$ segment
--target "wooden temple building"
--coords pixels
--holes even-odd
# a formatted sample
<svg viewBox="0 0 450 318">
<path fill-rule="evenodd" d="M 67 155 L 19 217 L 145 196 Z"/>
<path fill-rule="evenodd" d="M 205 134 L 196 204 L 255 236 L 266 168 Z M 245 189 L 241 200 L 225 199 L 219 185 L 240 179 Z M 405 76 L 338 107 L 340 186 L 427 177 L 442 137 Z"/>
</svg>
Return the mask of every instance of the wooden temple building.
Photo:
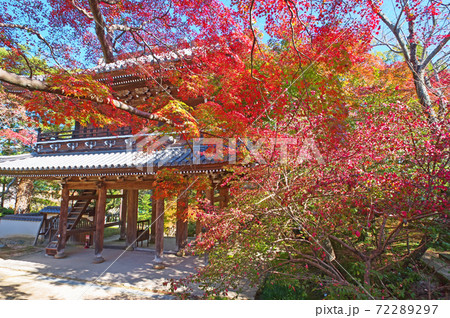
<svg viewBox="0 0 450 318">
<path fill-rule="evenodd" d="M 63 258 L 67 237 L 81 233 L 94 233 L 94 262 L 99 263 L 105 261 L 102 256 L 105 226 L 120 225 L 121 236 L 126 238 L 126 247 L 131 249 L 136 246 L 139 236 L 148 233 L 155 244 L 155 263 L 162 262 L 164 239 L 164 199 L 152 199 L 152 216 L 150 229 L 138 228 L 138 191 L 142 189 L 154 189 L 156 171 L 168 167 L 185 176 L 208 175 L 212 187 L 204 194 L 213 204 L 216 199 L 223 207 L 228 201 L 227 188 L 218 189 L 225 171 L 226 160 L 212 159 L 203 155 L 197 158 L 190 147 L 175 136 L 166 139 L 166 143 L 151 152 L 142 151 L 139 145 L 146 135 L 133 135 L 130 128 L 120 128 L 114 131 L 107 128 L 85 128 L 76 126 L 74 130 L 68 131 L 39 133 L 33 152 L 29 154 L 9 157 L 0 162 L 0 175 L 22 178 L 58 180 L 62 186 L 61 204 L 54 244 L 55 258 Z M 136 105 L 161 92 L 158 88 L 160 84 L 149 87 L 148 76 L 139 72 L 139 64 L 133 60 L 100 66 L 95 69 L 99 81 L 105 81 L 114 89 L 117 98 L 132 105 Z M 105 213 L 107 198 L 121 198 L 121 208 L 120 219 L 116 222 L 105 223 Z M 187 219 L 178 219 L 176 225 L 176 242 L 179 249 L 183 248 L 187 241 Z M 177 200 L 185 204 L 177 204 L 178 209 L 187 206 L 187 191 L 181 191 Z M 108 195 L 109 189 L 121 190 L 120 195 Z M 176 89 L 168 86 L 164 88 L 176 95 Z M 187 102 L 194 106 L 198 101 L 192 100 Z"/>
</svg>

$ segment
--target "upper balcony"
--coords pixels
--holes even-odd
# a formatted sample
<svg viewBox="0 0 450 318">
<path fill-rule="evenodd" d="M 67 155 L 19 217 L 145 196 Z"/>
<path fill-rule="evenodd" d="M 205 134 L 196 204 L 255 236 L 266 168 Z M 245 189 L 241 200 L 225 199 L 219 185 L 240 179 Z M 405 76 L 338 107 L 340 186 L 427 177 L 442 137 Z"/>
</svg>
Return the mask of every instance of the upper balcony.
<svg viewBox="0 0 450 318">
<path fill-rule="evenodd" d="M 87 128 L 82 127 L 72 130 L 53 132 L 38 132 L 37 141 L 35 147 L 35 152 L 39 154 L 49 154 L 75 152 L 87 152 L 111 150 L 123 150 L 132 146 L 132 136 L 133 138 L 131 127 L 121 127 L 115 130 L 108 128 Z"/>
</svg>

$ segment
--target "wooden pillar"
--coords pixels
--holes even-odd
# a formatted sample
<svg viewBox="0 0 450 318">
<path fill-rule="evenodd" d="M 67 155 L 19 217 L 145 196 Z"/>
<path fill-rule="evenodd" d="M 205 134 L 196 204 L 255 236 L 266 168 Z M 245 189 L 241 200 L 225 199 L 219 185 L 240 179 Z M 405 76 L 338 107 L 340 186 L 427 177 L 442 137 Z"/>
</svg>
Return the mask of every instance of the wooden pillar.
<svg viewBox="0 0 450 318">
<path fill-rule="evenodd" d="M 62 185 L 62 195 L 60 211 L 59 222 L 58 238 L 57 253 L 54 257 L 58 259 L 65 257 L 64 251 L 66 243 L 67 233 L 67 221 L 68 217 L 69 199 L 69 191 L 68 184 L 66 183 Z"/>
<path fill-rule="evenodd" d="M 205 192 L 206 198 L 207 199 L 209 200 L 211 205 L 214 206 L 214 188 L 212 187 L 208 189 L 207 188 Z"/>
<path fill-rule="evenodd" d="M 200 220 L 197 219 L 196 222 L 196 236 L 199 236 L 201 234 L 202 230 L 202 226 Z"/>
<path fill-rule="evenodd" d="M 120 210 L 120 235 L 119 239 L 121 240 L 125 240 L 126 236 L 126 232 L 127 212 L 127 190 L 123 190 L 122 195 Z"/>
<path fill-rule="evenodd" d="M 156 222 L 155 224 L 156 216 L 156 203 L 155 190 L 152 190 L 152 204 L 151 223 L 151 228 L 150 239 L 150 243 L 155 243 L 156 233 Z"/>
<path fill-rule="evenodd" d="M 127 191 L 127 215 L 126 238 L 126 244 L 129 250 L 133 250 L 136 246 L 137 230 L 137 225 L 138 203 L 138 190 L 134 189 Z"/>
<path fill-rule="evenodd" d="M 226 185 L 225 187 L 221 187 L 219 188 L 219 192 L 221 200 L 219 203 L 219 207 L 222 208 L 224 208 L 228 206 L 229 198 L 229 189 Z"/>
<path fill-rule="evenodd" d="M 155 229 L 155 252 L 156 252 L 154 261 L 157 263 L 162 263 L 164 246 L 164 199 L 157 199 L 156 202 L 156 217 L 155 221 L 152 221 L 156 224 Z"/>
<path fill-rule="evenodd" d="M 105 211 L 106 207 L 106 196 L 107 192 L 106 189 L 106 185 L 102 182 L 97 185 L 98 197 L 96 206 L 95 217 L 95 224 L 96 228 L 94 238 L 95 254 L 94 263 L 100 263 L 104 262 L 104 258 L 102 257 L 104 236 Z"/>
<path fill-rule="evenodd" d="M 184 190 L 184 191 L 180 192 L 177 199 L 177 211 L 176 234 L 176 245 L 178 251 L 182 249 L 187 245 L 188 231 L 188 192 Z"/>
</svg>

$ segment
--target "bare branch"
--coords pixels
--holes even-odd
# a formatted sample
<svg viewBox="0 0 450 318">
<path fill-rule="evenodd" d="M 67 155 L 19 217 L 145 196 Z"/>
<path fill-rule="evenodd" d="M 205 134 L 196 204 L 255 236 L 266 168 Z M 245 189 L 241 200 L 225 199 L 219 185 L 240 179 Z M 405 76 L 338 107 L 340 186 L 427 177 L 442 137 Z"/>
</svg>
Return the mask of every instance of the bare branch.
<svg viewBox="0 0 450 318">
<path fill-rule="evenodd" d="M 22 52 L 18 53 L 23 57 L 27 65 L 30 72 L 29 78 L 32 79 L 33 77 L 33 70 L 29 61 L 26 55 Z"/>
<path fill-rule="evenodd" d="M 253 13 L 254 1 L 256 0 L 252 0 L 249 11 L 249 21 L 250 27 L 252 34 L 253 38 L 251 52 L 251 77 L 259 81 L 259 79 L 255 78 L 253 74 L 254 55 L 254 51 L 257 43 L 256 35 L 253 26 Z"/>
<path fill-rule="evenodd" d="M 293 25 L 294 19 L 294 13 L 291 7 L 289 2 L 286 0 L 285 1 L 285 3 L 289 11 L 290 15 L 290 20 L 289 20 L 291 35 L 291 41 L 295 51 L 296 51 L 297 55 L 299 59 L 299 64 L 298 69 L 301 70 L 302 70 L 301 61 L 301 54 L 298 49 L 295 43 L 295 34 Z M 311 60 L 308 56 L 307 58 L 311 61 Z"/>
<path fill-rule="evenodd" d="M 39 32 L 29 27 L 23 25 L 6 23 L 0 23 L 0 27 L 21 29 L 33 34 L 37 36 L 49 49 L 52 56 L 52 57 L 57 64 L 62 68 L 62 67 L 57 60 L 55 54 L 53 47 L 50 44 Z"/>
<path fill-rule="evenodd" d="M 440 52 L 450 39 L 450 33 L 444 37 L 444 38 L 434 49 L 422 63 L 420 69 L 421 67 L 421 70 L 426 68 L 426 67 L 439 52 Z"/>
<path fill-rule="evenodd" d="M 77 0 L 71 0 L 72 3 L 75 8 L 81 13 L 85 16 L 90 19 L 92 19 L 94 18 L 92 14 L 92 13 L 85 9 L 80 5 L 77 2 Z"/>
<path fill-rule="evenodd" d="M 14 178 L 10 181 L 6 187 L 7 188 L 3 191 L 5 192 L 1 192 L 1 195 L 4 195 L 8 193 L 10 189 L 11 186 L 17 181 L 17 177 Z"/>
<path fill-rule="evenodd" d="M 395 37 L 405 57 L 409 62 L 410 58 L 409 53 L 407 47 L 407 46 L 404 40 L 401 36 L 398 27 L 398 20 L 395 26 L 384 13 L 376 8 L 372 1 L 370 1 L 370 6 L 371 5 L 372 9 L 380 18 L 383 22 L 391 31 Z"/>
</svg>

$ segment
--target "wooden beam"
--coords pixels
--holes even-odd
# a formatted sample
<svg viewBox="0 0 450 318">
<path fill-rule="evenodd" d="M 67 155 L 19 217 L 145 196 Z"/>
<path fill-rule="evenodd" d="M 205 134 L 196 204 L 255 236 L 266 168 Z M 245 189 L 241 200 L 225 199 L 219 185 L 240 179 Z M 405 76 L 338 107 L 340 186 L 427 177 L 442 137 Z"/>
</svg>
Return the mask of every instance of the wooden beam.
<svg viewBox="0 0 450 318">
<path fill-rule="evenodd" d="M 122 198 L 120 208 L 120 235 L 119 239 L 121 240 L 125 240 L 126 236 L 126 232 L 127 212 L 127 202 L 128 196 L 127 191 L 129 190 L 123 190 L 122 194 Z"/>
<path fill-rule="evenodd" d="M 69 188 L 66 182 L 62 186 L 62 197 L 60 210 L 59 221 L 58 239 L 57 252 L 54 258 L 64 258 L 65 256 L 64 251 L 66 243 L 67 233 L 68 207 L 69 209 Z"/>
<path fill-rule="evenodd" d="M 69 200 L 96 200 L 98 196 L 96 195 L 71 195 L 73 196 L 69 196 Z M 124 196 L 122 195 L 107 195 L 106 197 L 107 199 L 116 198 L 121 198 Z"/>
<path fill-rule="evenodd" d="M 153 188 L 154 181 L 138 181 L 129 181 L 105 181 L 106 188 L 109 189 L 149 189 Z M 68 182 L 69 189 L 77 189 L 81 190 L 88 189 L 96 189 L 96 182 Z"/>
<path fill-rule="evenodd" d="M 96 183 L 94 182 L 69 182 L 68 185 L 69 189 L 86 190 L 88 189 L 92 190 L 97 189 Z"/>
<path fill-rule="evenodd" d="M 154 221 L 156 225 L 155 232 L 156 232 L 155 241 L 155 260 L 154 258 L 155 263 L 162 263 L 163 259 L 164 241 L 164 199 L 157 199 L 156 202 L 156 220 Z"/>
<path fill-rule="evenodd" d="M 126 237 L 126 244 L 129 250 L 133 250 L 136 246 L 137 230 L 137 225 L 138 203 L 138 190 L 134 189 L 127 191 L 127 214 Z"/>
<path fill-rule="evenodd" d="M 105 216 L 106 202 L 106 190 L 107 192 L 106 186 L 102 181 L 98 186 L 97 193 L 98 191 L 98 198 L 96 206 L 96 213 L 95 222 L 96 230 L 94 235 L 95 253 L 94 263 L 100 263 L 104 262 L 104 258 L 102 256 L 103 249 L 104 231 Z"/>
<path fill-rule="evenodd" d="M 177 250 L 179 251 L 184 248 L 187 244 L 188 232 L 188 192 L 184 190 L 179 193 L 177 200 L 177 211 L 176 234 L 176 242 Z"/>
<path fill-rule="evenodd" d="M 134 190 L 145 189 L 151 189 L 154 185 L 153 186 L 154 181 L 138 181 L 140 182 L 133 181 L 113 182 L 108 181 L 106 182 L 108 190 L 109 189 L 130 189 Z"/>
</svg>

